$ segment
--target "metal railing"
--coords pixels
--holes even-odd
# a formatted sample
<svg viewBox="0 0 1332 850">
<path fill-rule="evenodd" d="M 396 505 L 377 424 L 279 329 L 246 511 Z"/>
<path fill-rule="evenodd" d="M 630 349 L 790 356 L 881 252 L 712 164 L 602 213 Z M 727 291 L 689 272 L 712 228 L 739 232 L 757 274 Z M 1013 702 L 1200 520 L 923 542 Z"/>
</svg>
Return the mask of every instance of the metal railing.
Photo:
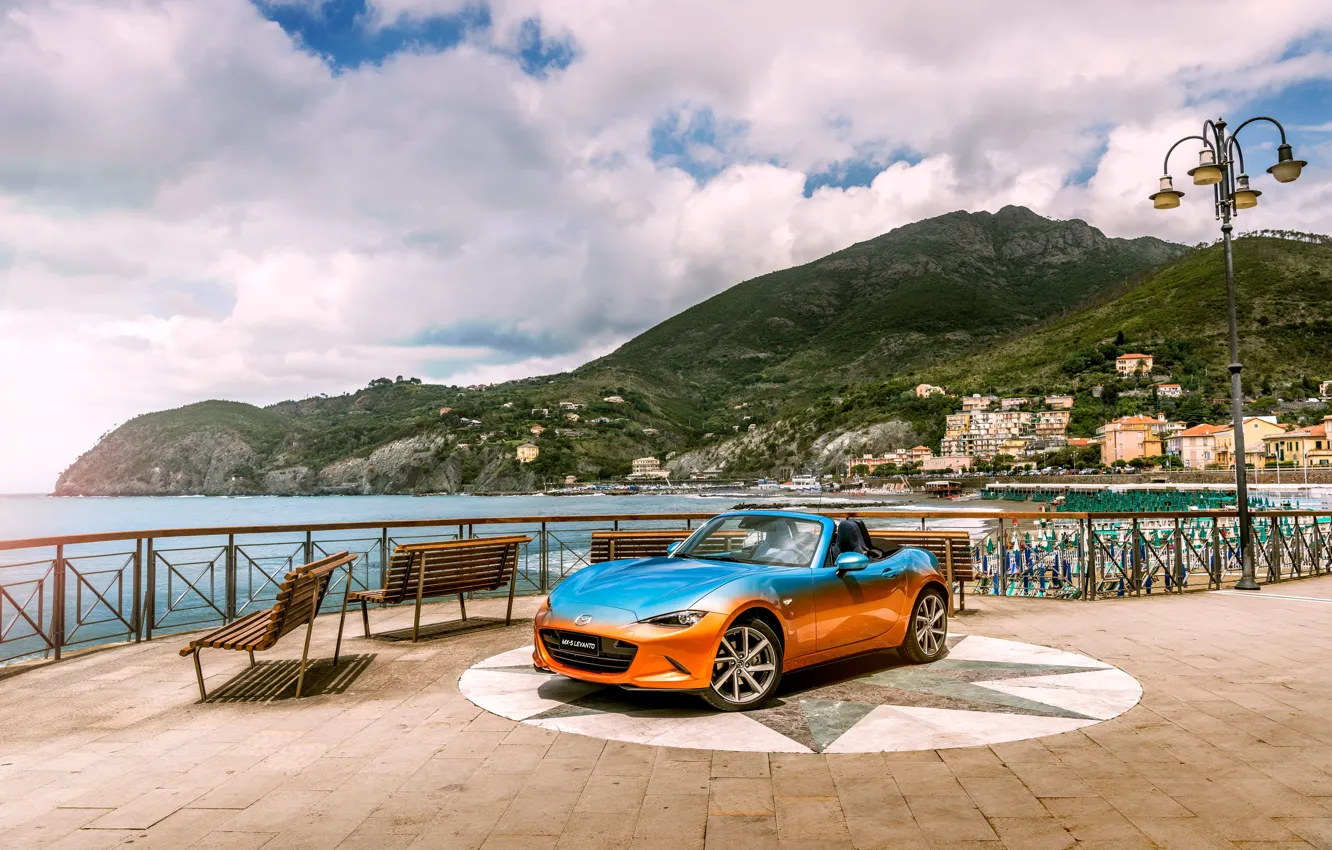
<svg viewBox="0 0 1332 850">
<path fill-rule="evenodd" d="M 105 643 L 142 640 L 230 622 L 270 603 L 286 572 L 296 566 L 345 549 L 357 557 L 342 579 L 361 589 L 381 586 L 386 557 L 399 544 L 522 533 L 533 539 L 521 549 L 515 582 L 519 594 L 542 594 L 589 562 L 593 531 L 689 527 L 712 513 L 465 518 L 129 531 L 0 541 L 0 664 L 28 658 L 61 658 L 67 651 Z M 872 528 L 965 528 L 971 533 L 973 575 L 967 593 L 1086 600 L 1215 589 L 1235 584 L 1241 572 L 1235 511 L 1141 514 L 1106 514 L 982 511 L 826 511 L 830 517 L 858 516 Z M 1309 511 L 1255 512 L 1255 554 L 1260 581 L 1275 582 L 1332 572 L 1332 513 Z M 341 594 L 330 591 L 324 605 L 332 607 Z"/>
</svg>

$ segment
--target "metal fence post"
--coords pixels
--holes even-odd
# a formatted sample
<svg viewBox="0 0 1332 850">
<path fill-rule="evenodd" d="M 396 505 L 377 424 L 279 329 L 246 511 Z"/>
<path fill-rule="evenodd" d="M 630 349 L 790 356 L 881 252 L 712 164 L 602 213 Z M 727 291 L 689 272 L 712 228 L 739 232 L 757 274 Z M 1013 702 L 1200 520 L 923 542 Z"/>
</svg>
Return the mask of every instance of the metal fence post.
<svg viewBox="0 0 1332 850">
<path fill-rule="evenodd" d="M 549 546 L 547 522 L 541 522 L 540 539 L 539 593 L 547 593 L 549 589 Z"/>
<path fill-rule="evenodd" d="M 146 584 L 144 590 L 144 632 L 146 640 L 151 640 L 155 621 L 156 558 L 153 538 L 148 538 L 146 546 Z"/>
<path fill-rule="evenodd" d="M 1084 562 L 1084 599 L 1090 601 L 1095 599 L 1097 594 L 1096 565 L 1098 555 L 1093 523 L 1090 517 L 1085 522 L 1085 534 L 1084 545 L 1087 553 Z"/>
<path fill-rule="evenodd" d="M 1141 555 L 1140 549 L 1142 540 L 1140 527 L 1136 516 L 1132 521 L 1130 532 L 1130 561 L 1132 573 L 1132 581 L 1134 589 L 1134 595 L 1141 597 L 1143 590 Z"/>
<path fill-rule="evenodd" d="M 1279 521 L 1276 516 L 1270 517 L 1268 551 L 1269 582 L 1281 582 L 1281 564 L 1282 556 L 1281 533 Z"/>
<path fill-rule="evenodd" d="M 136 643 L 141 642 L 143 634 L 142 609 L 142 599 L 141 595 L 143 584 L 142 576 L 143 568 L 143 539 L 136 539 L 136 549 L 134 554 L 133 567 L 132 590 L 131 636 Z"/>
<path fill-rule="evenodd" d="M 367 562 L 367 588 L 377 586 L 375 585 L 383 586 L 387 576 L 387 566 L 389 558 L 389 529 L 385 527 L 381 529 L 380 552 L 380 557 L 379 561 L 380 569 L 380 574 L 376 583 L 370 585 L 368 571 L 369 567 Z"/>
<path fill-rule="evenodd" d="M 1219 517 L 1214 516 L 1212 533 L 1213 559 L 1213 565 L 1209 572 L 1209 586 L 1214 586 L 1216 590 L 1221 588 L 1224 568 L 1222 560 L 1219 523 Z"/>
<path fill-rule="evenodd" d="M 226 601 L 225 610 L 225 617 L 228 622 L 234 620 L 237 615 L 238 578 L 237 573 L 237 564 L 235 546 L 235 533 L 228 535 L 228 539 L 226 551 L 224 581 L 224 589 Z"/>
<path fill-rule="evenodd" d="M 64 627 L 66 602 L 65 597 L 65 574 L 64 545 L 59 543 L 56 547 L 56 554 L 53 571 L 51 622 L 51 636 L 54 652 L 54 659 L 58 661 L 62 658 L 62 649 L 64 642 Z"/>
<path fill-rule="evenodd" d="M 1183 592 L 1184 577 L 1183 542 L 1181 522 L 1177 516 L 1174 520 L 1174 525 L 1172 538 L 1174 578 L 1176 590 L 1179 594 Z"/>
<path fill-rule="evenodd" d="M 304 548 L 304 563 L 308 564 L 314 562 L 313 553 L 312 532 L 307 530 L 305 537 Z"/>
</svg>

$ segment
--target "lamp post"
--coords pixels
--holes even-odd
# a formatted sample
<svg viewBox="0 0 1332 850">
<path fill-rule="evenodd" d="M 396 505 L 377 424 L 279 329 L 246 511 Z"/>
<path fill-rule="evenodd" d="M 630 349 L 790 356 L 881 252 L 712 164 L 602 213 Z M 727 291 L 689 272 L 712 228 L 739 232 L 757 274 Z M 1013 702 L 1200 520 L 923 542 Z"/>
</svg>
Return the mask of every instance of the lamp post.
<svg viewBox="0 0 1332 850">
<path fill-rule="evenodd" d="M 1184 141 L 1197 140 L 1202 142 L 1198 166 L 1188 171 L 1195 185 L 1213 187 L 1215 213 L 1223 234 L 1225 271 L 1228 305 L 1229 345 L 1236 490 L 1242 569 L 1242 576 L 1235 589 L 1258 590 L 1251 541 L 1251 522 L 1248 502 L 1243 427 L 1243 396 L 1239 355 L 1233 263 L 1231 218 L 1240 210 L 1255 207 L 1261 192 L 1250 187 L 1237 134 L 1246 126 L 1257 121 L 1271 122 L 1281 134 L 1277 163 L 1266 170 L 1280 183 L 1289 183 L 1298 178 L 1306 162 L 1294 159 L 1283 128 L 1276 120 L 1262 115 L 1245 121 L 1228 135 L 1225 119 L 1205 121 L 1202 135 L 1185 136 L 1170 147 L 1166 155 L 1159 190 L 1149 196 L 1156 209 L 1177 208 L 1184 193 L 1174 189 L 1168 166 L 1170 154 Z M 1236 163 L 1240 167 L 1237 175 L 1233 169 Z"/>
</svg>

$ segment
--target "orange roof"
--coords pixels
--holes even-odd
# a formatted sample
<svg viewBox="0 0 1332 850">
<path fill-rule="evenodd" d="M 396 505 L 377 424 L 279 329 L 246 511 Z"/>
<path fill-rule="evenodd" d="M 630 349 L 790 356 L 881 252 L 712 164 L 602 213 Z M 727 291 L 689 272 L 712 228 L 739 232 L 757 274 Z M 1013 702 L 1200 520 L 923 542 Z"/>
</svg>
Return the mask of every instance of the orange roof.
<svg viewBox="0 0 1332 850">
<path fill-rule="evenodd" d="M 1108 424 L 1131 425 L 1160 425 L 1165 423 L 1155 418 L 1140 416 L 1128 416 L 1113 421 Z"/>
<path fill-rule="evenodd" d="M 1116 359 L 1119 360 L 1144 359 L 1150 359 L 1152 356 L 1135 353 L 1131 353 L 1118 356 Z"/>
<path fill-rule="evenodd" d="M 926 451 L 931 451 L 928 447 L 922 445 L 918 445 L 911 450 L 914 451 L 922 450 Z"/>
<path fill-rule="evenodd" d="M 1184 437 L 1209 436 L 1221 431 L 1229 430 L 1228 426 L 1213 425 L 1204 423 L 1184 430 L 1179 432 L 1176 436 Z"/>
<path fill-rule="evenodd" d="M 1301 438 L 1306 437 L 1319 438 L 1319 439 L 1327 437 L 1326 422 L 1315 425 L 1290 431 L 1284 434 L 1274 435 L 1266 439 L 1278 439 L 1292 437 Z"/>
</svg>

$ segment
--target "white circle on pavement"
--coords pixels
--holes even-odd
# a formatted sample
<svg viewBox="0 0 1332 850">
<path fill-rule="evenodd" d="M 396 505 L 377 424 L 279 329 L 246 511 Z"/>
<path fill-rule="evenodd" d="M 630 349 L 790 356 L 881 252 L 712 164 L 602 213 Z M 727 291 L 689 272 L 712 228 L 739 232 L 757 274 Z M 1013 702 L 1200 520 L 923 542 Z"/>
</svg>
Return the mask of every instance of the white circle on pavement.
<svg viewBox="0 0 1332 850">
<path fill-rule="evenodd" d="M 786 674 L 777 695 L 761 708 L 744 712 L 718 712 L 694 695 L 667 691 L 628 690 L 576 680 L 534 669 L 530 645 L 487 658 L 465 671 L 458 684 L 465 697 L 481 708 L 507 718 L 545 728 L 612 740 L 662 746 L 736 751 L 861 753 L 982 746 L 1063 733 L 1109 720 L 1132 708 L 1143 695 L 1139 683 L 1125 671 L 1084 655 L 1016 641 L 951 634 L 949 654 L 926 666 L 904 664 L 891 652 L 873 654 Z"/>
</svg>

